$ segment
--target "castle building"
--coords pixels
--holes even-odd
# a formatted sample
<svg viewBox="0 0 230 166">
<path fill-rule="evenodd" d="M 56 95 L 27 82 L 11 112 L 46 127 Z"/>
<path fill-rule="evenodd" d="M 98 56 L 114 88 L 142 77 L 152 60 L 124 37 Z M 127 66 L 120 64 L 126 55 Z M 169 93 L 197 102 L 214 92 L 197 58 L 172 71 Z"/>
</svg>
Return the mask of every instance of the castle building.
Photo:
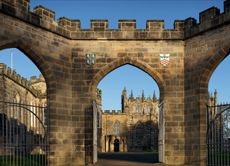
<svg viewBox="0 0 230 166">
<path fill-rule="evenodd" d="M 35 145 L 37 140 L 41 141 L 41 139 L 45 134 L 45 129 L 47 116 L 46 101 L 47 103 L 46 94 L 46 83 L 44 78 L 41 74 L 39 78 L 34 76 L 29 80 L 22 77 L 13 70 L 2 63 L 0 63 L 0 126 L 0 142 L 6 142 L 8 147 L 5 147 L 4 153 L 13 153 L 19 150 L 16 145 L 19 144 L 27 144 L 30 139 L 30 145 L 32 139 Z M 31 154 L 34 148 L 34 147 L 30 147 L 24 151 L 26 151 Z M 0 147 L 0 154 L 3 153 L 3 147 Z"/>
<path fill-rule="evenodd" d="M 121 104 L 122 110 L 115 111 L 115 110 L 110 111 L 106 110 L 102 112 L 102 116 L 101 120 L 102 122 L 101 133 L 102 131 L 101 140 L 101 144 L 100 142 L 102 152 L 120 152 L 143 151 L 158 150 L 158 116 L 159 112 L 158 107 L 158 101 L 154 93 L 152 98 L 146 98 L 143 91 L 141 97 L 134 98 L 133 91 L 128 98 L 126 88 L 124 88 L 122 92 L 121 99 Z"/>
<path fill-rule="evenodd" d="M 35 105 L 33 104 L 40 105 L 46 105 L 46 83 L 44 78 L 41 74 L 39 78 L 35 77 L 37 76 L 32 76 L 30 80 L 28 80 L 22 77 L 13 70 L 2 63 L 0 63 L 0 90 L 1 94 L 0 99 L 2 101 L 8 101 L 21 103 Z"/>
</svg>

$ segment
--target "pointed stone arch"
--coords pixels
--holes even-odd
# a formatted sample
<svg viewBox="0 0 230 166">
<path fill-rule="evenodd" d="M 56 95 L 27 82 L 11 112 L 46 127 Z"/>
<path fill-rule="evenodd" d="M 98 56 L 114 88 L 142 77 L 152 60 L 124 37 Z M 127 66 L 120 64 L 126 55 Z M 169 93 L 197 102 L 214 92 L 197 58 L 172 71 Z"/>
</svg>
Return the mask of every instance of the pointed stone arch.
<svg viewBox="0 0 230 166">
<path fill-rule="evenodd" d="M 208 89 L 208 87 L 209 81 L 212 75 L 218 66 L 228 55 L 230 52 L 230 41 L 229 43 L 224 45 L 223 47 L 219 48 L 215 54 L 208 59 L 206 63 L 204 63 L 203 68 L 203 70 L 201 72 L 200 84 L 200 88 L 203 89 L 203 88 Z"/>
<path fill-rule="evenodd" d="M 51 73 L 50 66 L 47 64 L 43 57 L 39 53 L 34 51 L 33 49 L 30 45 L 30 43 L 27 43 L 20 39 L 13 39 L 11 40 L 7 40 L 0 42 L 0 50 L 2 50 L 6 49 L 15 48 L 19 50 L 34 63 L 35 67 L 36 65 L 37 67 L 44 77 L 46 83 L 47 89 L 47 98 L 48 96 L 48 92 L 50 81 L 49 82 L 51 75 L 50 77 Z"/>
<path fill-rule="evenodd" d="M 137 59 L 135 59 L 128 57 L 124 57 L 120 58 L 103 67 L 100 71 L 98 71 L 92 80 L 91 84 L 90 85 L 90 91 L 93 92 L 93 99 L 96 99 L 96 90 L 97 86 L 102 79 L 108 74 L 114 70 L 118 68 L 127 64 L 129 64 L 133 66 L 138 68 L 152 77 L 156 82 L 159 88 L 160 92 L 160 100 L 163 100 L 164 94 L 165 83 L 161 75 L 148 64 L 147 63 Z"/>
</svg>

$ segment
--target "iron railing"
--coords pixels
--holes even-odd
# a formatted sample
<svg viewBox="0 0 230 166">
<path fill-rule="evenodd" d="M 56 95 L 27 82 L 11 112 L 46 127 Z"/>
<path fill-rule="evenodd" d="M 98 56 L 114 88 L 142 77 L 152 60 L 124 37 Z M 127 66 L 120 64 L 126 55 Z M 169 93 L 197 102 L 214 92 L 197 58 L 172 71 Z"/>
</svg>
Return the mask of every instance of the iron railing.
<svg viewBox="0 0 230 166">
<path fill-rule="evenodd" d="M 48 141 L 46 117 L 47 117 L 47 111 L 46 106 L 42 105 L 27 104 L 14 102 L 10 102 L 0 101 L 0 165 L 3 166 L 47 166 L 48 164 L 47 156 L 48 150 Z"/>
<path fill-rule="evenodd" d="M 208 156 L 207 165 L 210 166 L 229 166 L 230 164 L 230 104 L 223 104 L 221 105 L 207 106 L 207 123 L 208 121 L 207 128 L 207 135 L 206 139 L 208 150 Z"/>
</svg>

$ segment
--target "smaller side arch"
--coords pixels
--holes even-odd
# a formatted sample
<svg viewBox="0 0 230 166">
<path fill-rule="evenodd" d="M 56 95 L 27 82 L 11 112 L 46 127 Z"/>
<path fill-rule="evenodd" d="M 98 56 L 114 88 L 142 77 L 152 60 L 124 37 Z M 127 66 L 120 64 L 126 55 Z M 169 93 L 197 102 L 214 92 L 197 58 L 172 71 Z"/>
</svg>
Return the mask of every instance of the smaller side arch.
<svg viewBox="0 0 230 166">
<path fill-rule="evenodd" d="M 28 43 L 20 39 L 14 39 L 10 40 L 7 40 L 0 42 L 0 50 L 13 48 L 17 48 L 19 50 L 23 53 L 25 54 L 25 56 L 29 58 L 38 68 L 42 74 L 44 76 L 47 88 L 47 91 L 49 88 L 47 87 L 49 87 L 51 70 L 49 65 L 47 63 L 39 53 L 35 52 L 30 45 L 30 43 Z M 48 98 L 48 95 L 47 96 Z"/>
<path fill-rule="evenodd" d="M 123 57 L 116 60 L 105 66 L 98 72 L 96 74 L 92 80 L 90 84 L 90 91 L 92 92 L 96 92 L 96 89 L 99 82 L 108 74 L 114 70 L 124 65 L 129 64 L 136 67 L 140 69 L 152 77 L 157 83 L 159 87 L 160 91 L 160 97 L 161 97 L 160 101 L 163 97 L 165 84 L 161 75 L 156 71 L 148 64 L 139 60 L 135 60 L 131 58 L 127 57 Z M 93 99 L 96 99 L 96 93 L 93 93 Z"/>
<path fill-rule="evenodd" d="M 208 89 L 208 87 L 209 81 L 211 77 L 215 70 L 222 61 L 227 57 L 230 52 L 230 41 L 229 43 L 225 45 L 219 49 L 217 51 L 213 56 L 209 58 L 207 62 L 203 65 L 201 72 L 200 83 L 200 88 L 204 88 Z"/>
</svg>

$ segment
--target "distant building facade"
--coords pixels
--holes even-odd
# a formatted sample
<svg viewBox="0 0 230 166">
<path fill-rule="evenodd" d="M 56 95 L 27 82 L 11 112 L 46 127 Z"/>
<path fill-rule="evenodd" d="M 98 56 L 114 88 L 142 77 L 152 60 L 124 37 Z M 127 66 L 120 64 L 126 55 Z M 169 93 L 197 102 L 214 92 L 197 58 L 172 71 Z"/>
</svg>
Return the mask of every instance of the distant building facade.
<svg viewBox="0 0 230 166">
<path fill-rule="evenodd" d="M 29 80 L 22 77 L 13 70 L 2 63 L 0 63 L 0 127 L 0 142 L 3 143 L 4 142 L 8 145 L 4 147 L 6 148 L 0 147 L 0 154 L 15 153 L 22 149 L 17 149 L 17 144 L 28 144 L 28 140 L 33 140 L 35 145 L 37 140 L 41 141 L 41 138 L 44 137 L 45 132 L 43 127 L 46 126 L 46 120 L 47 116 L 46 107 L 47 101 L 46 96 L 46 83 L 44 78 L 41 74 L 39 78 L 34 76 Z M 23 151 L 26 153 L 34 153 L 34 145 L 25 150 Z"/>
<path fill-rule="evenodd" d="M 15 102 L 34 105 L 34 104 L 39 105 L 46 105 L 46 83 L 44 78 L 41 74 L 39 78 L 35 77 L 37 76 L 32 76 L 30 80 L 28 80 L 17 74 L 15 70 L 13 70 L 5 65 L 5 64 L 0 63 L 0 95 L 0 100 L 5 101 Z"/>
<path fill-rule="evenodd" d="M 110 111 L 106 110 L 101 113 L 101 119 L 102 123 L 101 132 L 101 144 L 100 142 L 102 152 L 120 152 L 143 151 L 158 150 L 158 116 L 159 112 L 158 107 L 158 101 L 154 93 L 153 98 L 146 98 L 143 91 L 141 97 L 134 98 L 133 91 L 128 98 L 127 93 L 125 87 L 122 93 L 121 97 L 121 101 L 122 111 L 116 111 L 114 110 Z"/>
</svg>

